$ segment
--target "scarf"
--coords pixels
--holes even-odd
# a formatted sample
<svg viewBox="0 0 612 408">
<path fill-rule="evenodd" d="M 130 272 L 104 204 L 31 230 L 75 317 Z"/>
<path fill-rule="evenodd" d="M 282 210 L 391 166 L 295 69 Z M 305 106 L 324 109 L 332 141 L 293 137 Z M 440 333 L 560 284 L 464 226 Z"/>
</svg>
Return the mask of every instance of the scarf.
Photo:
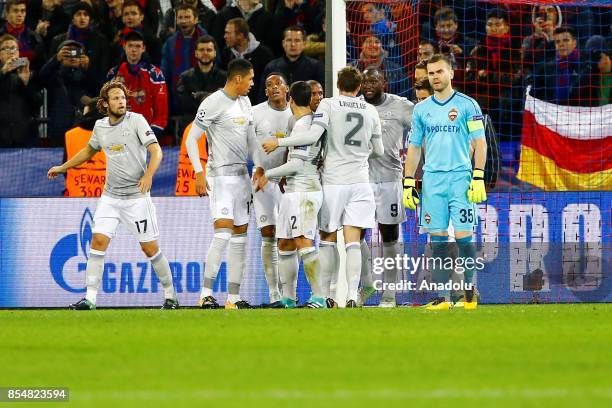
<svg viewBox="0 0 612 408">
<path fill-rule="evenodd" d="M 92 30 L 90 26 L 84 29 L 80 29 L 71 24 L 68 29 L 67 39 L 77 41 L 83 45 L 87 47 L 87 41 Z"/>
<path fill-rule="evenodd" d="M 570 96 L 571 86 L 571 78 L 575 65 L 580 63 L 580 54 L 577 48 L 570 53 L 566 58 L 557 58 L 557 78 L 555 90 L 555 99 L 559 102 L 567 102 Z"/>
<path fill-rule="evenodd" d="M 490 69 L 495 71 L 499 71 L 501 61 L 502 51 L 510 49 L 511 41 L 510 35 L 511 34 L 507 33 L 499 36 L 486 35 L 485 42 L 489 55 L 489 59 Z M 505 61 L 505 63 L 509 63 L 511 61 Z"/>
<path fill-rule="evenodd" d="M 31 46 L 27 41 L 26 36 L 26 25 L 24 24 L 17 26 L 13 26 L 7 22 L 6 25 L 6 33 L 11 35 L 17 39 L 19 47 L 19 57 L 27 57 L 31 62 L 34 56 L 34 52 Z"/>
<path fill-rule="evenodd" d="M 181 31 L 177 31 L 174 53 L 175 58 L 174 61 L 174 69 L 172 75 L 172 84 L 176 84 L 181 73 L 190 68 L 197 65 L 197 61 L 195 55 L 196 40 L 206 33 L 201 29 L 199 25 L 197 25 L 189 40 L 189 48 L 185 48 L 185 37 Z"/>
</svg>

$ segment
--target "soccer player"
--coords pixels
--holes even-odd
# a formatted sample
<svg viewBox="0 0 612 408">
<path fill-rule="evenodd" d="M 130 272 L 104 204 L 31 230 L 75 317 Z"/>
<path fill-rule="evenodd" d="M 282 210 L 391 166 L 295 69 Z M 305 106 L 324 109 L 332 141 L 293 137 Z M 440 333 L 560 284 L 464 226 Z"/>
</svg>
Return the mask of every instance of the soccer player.
<svg viewBox="0 0 612 408">
<path fill-rule="evenodd" d="M 247 95 L 253 84 L 254 74 L 252 64 L 245 59 L 237 59 L 229 62 L 225 87 L 213 93 L 201 103 L 186 141 L 187 152 L 196 174 L 196 192 L 203 196 L 207 190 L 210 198 L 211 213 L 214 220 L 214 237 L 208 250 L 199 306 L 204 309 L 219 308 L 219 304 L 213 296 L 213 285 L 218 273 L 222 257 L 229 242 L 228 265 L 228 294 L 225 308 L 232 309 L 251 308 L 248 303 L 240 298 L 240 288 L 245 267 L 247 235 L 251 197 L 251 186 L 248 174 L 247 161 L 249 153 L 257 167 L 253 177 L 255 182 L 264 171 L 259 167 L 259 149 L 254 130 L 252 108 Z M 201 136 L 205 131 L 209 148 L 206 178 L 201 165 L 197 141 Z"/>
<path fill-rule="evenodd" d="M 127 111 L 127 90 L 122 82 L 113 81 L 105 83 L 100 92 L 97 107 L 106 117 L 97 121 L 87 146 L 64 164 L 52 167 L 48 172 L 48 178 L 52 179 L 71 168 L 76 167 L 90 159 L 100 150 L 104 150 L 107 158 L 106 184 L 95 213 L 93 235 L 86 267 L 86 296 L 76 303 L 69 305 L 69 309 L 84 310 L 92 310 L 96 308 L 98 287 L 103 274 L 105 252 L 119 224 L 123 223 L 139 240 L 141 248 L 149 259 L 164 289 L 165 300 L 161 309 L 178 309 L 178 303 L 168 261 L 159 248 L 157 240 L 159 235 L 155 209 L 150 197 L 153 176 L 157 170 L 162 159 L 162 151 L 151 128 L 142 115 Z M 151 155 L 147 166 L 147 151 Z"/>
<path fill-rule="evenodd" d="M 399 240 L 399 227 L 405 220 L 405 210 L 402 204 L 402 164 L 400 152 L 404 144 L 404 139 L 410 129 L 410 124 L 414 105 L 405 98 L 384 92 L 386 85 L 383 73 L 376 68 L 365 69 L 362 87 L 362 91 L 365 101 L 375 106 L 381 120 L 384 155 L 380 156 L 371 156 L 369 160 L 369 178 L 376 202 L 376 211 L 375 216 L 383 242 L 383 258 L 390 258 L 395 259 L 397 254 L 403 254 L 403 244 Z M 371 253 L 365 238 L 365 234 L 362 234 L 361 248 L 362 258 L 362 285 L 359 302 L 363 303 L 374 291 L 371 272 Z M 396 306 L 395 291 L 386 289 L 383 293 L 379 307 L 392 307 Z M 396 283 L 399 272 L 396 268 L 386 269 L 383 276 L 384 283 Z"/>
<path fill-rule="evenodd" d="M 261 257 L 269 290 L 270 303 L 267 307 L 281 307 L 280 283 L 278 273 L 278 251 L 275 233 L 275 227 L 277 223 L 278 209 L 281 199 L 282 193 L 279 187 L 280 177 L 271 176 L 263 189 L 254 192 L 253 201 L 257 225 L 262 235 Z M 265 94 L 268 100 L 253 107 L 254 126 L 257 138 L 260 142 L 271 137 L 281 138 L 286 137 L 288 130 L 288 122 L 292 114 L 287 99 L 288 88 L 283 74 L 272 72 L 265 79 Z M 279 166 L 285 162 L 286 148 L 282 148 L 262 158 L 262 166 L 265 171 Z"/>
<path fill-rule="evenodd" d="M 323 99 L 314 115 L 311 128 L 307 131 L 293 132 L 291 137 L 283 139 L 269 139 L 263 143 L 264 150 L 268 153 L 280 146 L 300 146 L 315 143 L 327 129 L 326 151 L 322 171 L 323 201 L 320 216 L 320 228 L 321 246 L 336 242 L 337 230 L 342 227 L 347 252 L 346 269 L 348 280 L 348 300 L 345 307 L 357 307 L 357 294 L 361 271 L 361 263 L 360 238 L 362 229 L 374 227 L 375 200 L 369 183 L 368 166 L 368 159 L 372 150 L 374 154 L 382 155 L 384 151 L 381 139 L 381 126 L 378 114 L 374 107 L 357 97 L 361 86 L 362 75 L 355 67 L 345 67 L 339 71 L 337 85 L 341 96 Z M 325 275 L 331 275 L 336 263 L 329 252 L 322 249 L 320 255 Z"/>
<path fill-rule="evenodd" d="M 475 259 L 476 249 L 472 239 L 473 228 L 477 221 L 476 204 L 486 200 L 484 173 L 487 146 L 485 138 L 483 118 L 480 108 L 474 99 L 453 90 L 451 83 L 453 73 L 450 60 L 444 55 L 436 54 L 427 62 L 428 78 L 434 90 L 434 95 L 414 107 L 411 135 L 405 164 L 404 195 L 404 206 L 414 210 L 420 201 L 414 177 L 421 153 L 421 147 L 424 139 L 427 147 L 427 155 L 423 171 L 423 200 L 420 210 L 419 222 L 422 230 L 429 233 L 432 245 L 433 263 L 432 278 L 436 285 L 449 283 L 450 270 L 445 269 L 441 262 L 447 253 L 449 220 L 454 227 L 459 258 Z M 466 266 L 464 280 L 466 285 L 464 309 L 475 309 L 477 305 L 471 285 L 475 268 Z M 438 296 L 427 306 L 427 310 L 447 310 L 452 307 L 449 290 L 438 290 Z M 470 158 L 471 142 L 474 146 L 474 170 Z"/>
<path fill-rule="evenodd" d="M 326 308 L 325 291 L 321 284 L 320 262 L 317 249 L 314 244 L 319 211 L 322 203 L 322 193 L 318 167 L 324 138 L 319 138 L 316 142 L 310 145 L 297 146 L 289 148 L 287 163 L 265 171 L 265 178 L 274 178 L 285 177 L 287 183 L 280 205 L 276 235 L 279 240 L 280 260 L 279 271 L 283 287 L 283 305 L 290 308 L 295 307 L 297 275 L 299 266 L 298 255 L 302 258 L 305 273 L 311 286 L 312 294 L 305 306 L 311 308 Z M 303 132 L 309 130 L 312 122 L 312 112 L 310 108 L 311 96 L 311 87 L 305 81 L 299 81 L 292 84 L 290 91 L 290 105 L 295 123 L 292 132 Z"/>
<path fill-rule="evenodd" d="M 318 81 L 314 80 L 309 80 L 306 84 L 310 85 L 312 94 L 310 102 L 310 107 L 312 112 L 315 112 L 324 96 L 323 86 Z"/>
</svg>

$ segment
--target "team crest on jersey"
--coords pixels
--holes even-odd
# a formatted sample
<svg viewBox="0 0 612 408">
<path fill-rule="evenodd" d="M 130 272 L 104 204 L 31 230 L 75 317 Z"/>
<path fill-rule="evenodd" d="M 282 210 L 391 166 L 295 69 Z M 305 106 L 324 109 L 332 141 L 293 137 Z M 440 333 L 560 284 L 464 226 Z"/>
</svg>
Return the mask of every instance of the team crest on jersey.
<svg viewBox="0 0 612 408">
<path fill-rule="evenodd" d="M 133 95 L 134 98 L 137 104 L 142 104 L 145 102 L 146 96 L 146 92 L 143 90 L 137 90 Z"/>
<path fill-rule="evenodd" d="M 458 113 L 457 109 L 453 107 L 448 113 L 448 116 L 451 121 L 453 121 L 457 118 L 458 114 Z"/>
<path fill-rule="evenodd" d="M 227 208 L 223 208 L 221 211 L 223 215 L 228 215 L 229 213 L 229 209 Z"/>
<path fill-rule="evenodd" d="M 425 222 L 428 224 L 430 224 L 431 220 L 431 217 L 427 212 L 424 217 Z"/>
<path fill-rule="evenodd" d="M 267 217 L 266 215 L 262 215 L 260 218 L 260 222 L 262 222 L 262 223 L 267 221 Z"/>
</svg>

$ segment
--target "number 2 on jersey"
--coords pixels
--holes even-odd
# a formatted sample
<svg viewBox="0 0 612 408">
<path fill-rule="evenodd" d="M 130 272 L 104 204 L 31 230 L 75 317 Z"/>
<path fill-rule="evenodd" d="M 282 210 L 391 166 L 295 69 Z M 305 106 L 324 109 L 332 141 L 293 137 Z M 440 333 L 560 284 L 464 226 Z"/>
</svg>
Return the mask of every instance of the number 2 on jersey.
<svg viewBox="0 0 612 408">
<path fill-rule="evenodd" d="M 353 118 L 357 120 L 357 122 L 351 130 L 346 134 L 345 139 L 345 144 L 351 146 L 355 146 L 360 147 L 362 142 L 351 138 L 356 135 L 359 130 L 363 127 L 364 119 L 362 114 L 357 112 L 349 112 L 346 116 L 346 122 L 353 122 Z"/>
</svg>

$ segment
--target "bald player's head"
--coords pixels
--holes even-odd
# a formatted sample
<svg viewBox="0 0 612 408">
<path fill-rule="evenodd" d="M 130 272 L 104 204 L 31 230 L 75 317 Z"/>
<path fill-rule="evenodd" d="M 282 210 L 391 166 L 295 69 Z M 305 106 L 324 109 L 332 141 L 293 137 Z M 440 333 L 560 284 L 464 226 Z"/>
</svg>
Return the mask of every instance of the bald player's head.
<svg viewBox="0 0 612 408">
<path fill-rule="evenodd" d="M 370 103 L 380 100 L 385 89 L 386 82 L 384 75 L 380 69 L 372 67 L 369 67 L 364 71 L 363 76 L 361 91 L 366 101 Z"/>
</svg>

